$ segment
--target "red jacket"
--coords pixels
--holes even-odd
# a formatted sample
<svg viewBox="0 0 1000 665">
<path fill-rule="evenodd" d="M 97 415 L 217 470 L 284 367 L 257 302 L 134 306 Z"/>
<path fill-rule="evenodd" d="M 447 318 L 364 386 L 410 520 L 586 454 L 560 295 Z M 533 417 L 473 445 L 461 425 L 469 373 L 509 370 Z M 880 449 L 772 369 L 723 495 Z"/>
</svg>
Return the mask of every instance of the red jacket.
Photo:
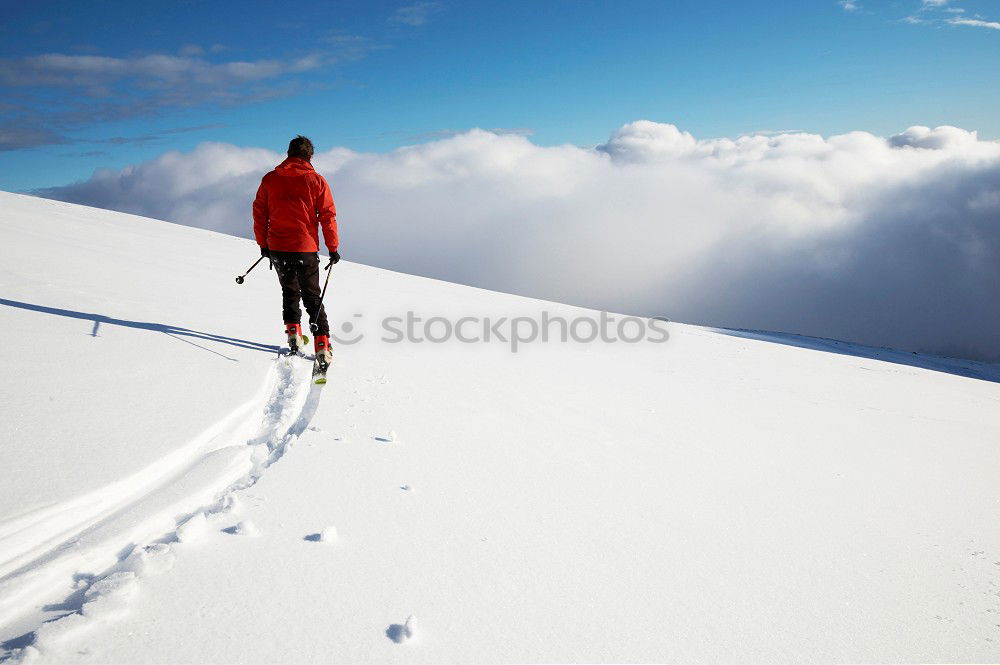
<svg viewBox="0 0 1000 665">
<path fill-rule="evenodd" d="M 330 252 L 337 251 L 339 243 L 336 220 L 336 211 L 330 188 L 325 179 L 313 169 L 312 165 L 304 159 L 290 157 L 264 176 L 253 203 L 254 234 L 258 245 L 275 251 L 296 252 L 319 252 L 317 221 L 322 228 L 325 244 Z"/>
</svg>

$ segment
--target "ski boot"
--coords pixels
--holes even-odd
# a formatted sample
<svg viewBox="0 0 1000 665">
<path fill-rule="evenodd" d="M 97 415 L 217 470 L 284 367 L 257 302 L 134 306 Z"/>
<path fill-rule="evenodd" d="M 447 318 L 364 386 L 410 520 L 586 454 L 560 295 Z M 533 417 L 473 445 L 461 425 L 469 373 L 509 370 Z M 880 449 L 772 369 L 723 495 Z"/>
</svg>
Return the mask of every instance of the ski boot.
<svg viewBox="0 0 1000 665">
<path fill-rule="evenodd" d="M 314 340 L 315 346 L 315 358 L 313 370 L 313 380 L 315 384 L 321 385 L 326 383 L 326 373 L 332 361 L 332 353 L 328 335 L 317 335 Z"/>
<path fill-rule="evenodd" d="M 285 330 L 288 342 L 289 351 L 292 355 L 300 353 L 306 346 L 309 340 L 308 337 L 302 334 L 301 323 L 285 323 Z"/>
</svg>

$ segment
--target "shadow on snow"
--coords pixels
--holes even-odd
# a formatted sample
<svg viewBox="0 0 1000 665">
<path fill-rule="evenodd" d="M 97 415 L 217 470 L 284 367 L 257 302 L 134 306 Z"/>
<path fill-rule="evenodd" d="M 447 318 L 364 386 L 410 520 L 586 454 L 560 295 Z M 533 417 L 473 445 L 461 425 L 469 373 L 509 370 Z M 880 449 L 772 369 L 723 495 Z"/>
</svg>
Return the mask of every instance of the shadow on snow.
<svg viewBox="0 0 1000 665">
<path fill-rule="evenodd" d="M 245 349 L 270 353 L 277 353 L 280 347 L 242 339 L 213 334 L 165 324 L 125 320 L 101 315 L 39 305 L 1 298 L 0 304 L 31 311 L 93 322 L 93 327 L 89 335 L 97 337 L 101 325 L 113 325 L 162 333 L 179 340 L 232 361 L 236 360 L 207 347 L 200 345 L 188 338 L 225 344 Z"/>
<path fill-rule="evenodd" d="M 837 340 L 787 333 L 758 330 L 718 328 L 708 327 L 714 332 L 736 337 L 792 346 L 814 350 L 882 361 L 895 364 L 904 365 L 971 378 L 1000 383 L 1000 365 L 977 361 L 909 352 L 886 348 L 868 346 Z"/>
</svg>

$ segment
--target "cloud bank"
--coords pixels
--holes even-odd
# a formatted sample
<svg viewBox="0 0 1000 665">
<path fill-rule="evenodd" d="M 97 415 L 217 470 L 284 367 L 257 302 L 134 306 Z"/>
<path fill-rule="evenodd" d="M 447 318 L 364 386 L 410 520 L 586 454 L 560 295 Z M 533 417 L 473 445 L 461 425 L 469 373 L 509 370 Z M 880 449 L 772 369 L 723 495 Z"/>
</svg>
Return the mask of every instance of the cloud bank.
<svg viewBox="0 0 1000 665">
<path fill-rule="evenodd" d="M 476 286 L 617 311 L 713 325 L 787 331 L 905 349 L 1000 360 L 1000 311 L 995 290 L 1000 281 L 1000 144 L 955 127 L 913 127 L 888 139 L 861 132 L 829 137 L 800 133 L 700 140 L 670 124 L 640 121 L 621 126 L 603 146 L 536 146 L 525 136 L 476 130 L 379 155 L 338 148 L 315 155 L 314 164 L 332 183 L 340 214 L 344 256 L 351 260 Z M 250 202 L 261 176 L 282 158 L 276 151 L 205 143 L 191 153 L 167 153 L 154 160 L 120 170 L 98 170 L 89 181 L 39 192 L 44 196 L 155 217 L 250 237 Z"/>
</svg>

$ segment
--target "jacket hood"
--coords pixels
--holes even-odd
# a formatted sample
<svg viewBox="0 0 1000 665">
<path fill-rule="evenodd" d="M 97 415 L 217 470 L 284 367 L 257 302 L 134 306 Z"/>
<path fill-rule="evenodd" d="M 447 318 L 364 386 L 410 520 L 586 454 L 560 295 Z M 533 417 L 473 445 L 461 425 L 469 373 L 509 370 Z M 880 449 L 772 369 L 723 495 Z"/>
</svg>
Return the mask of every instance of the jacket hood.
<svg viewBox="0 0 1000 665">
<path fill-rule="evenodd" d="M 301 158 L 295 157 L 289 157 L 276 167 L 275 171 L 282 175 L 297 175 L 314 171 L 313 166 L 307 161 Z"/>
</svg>

